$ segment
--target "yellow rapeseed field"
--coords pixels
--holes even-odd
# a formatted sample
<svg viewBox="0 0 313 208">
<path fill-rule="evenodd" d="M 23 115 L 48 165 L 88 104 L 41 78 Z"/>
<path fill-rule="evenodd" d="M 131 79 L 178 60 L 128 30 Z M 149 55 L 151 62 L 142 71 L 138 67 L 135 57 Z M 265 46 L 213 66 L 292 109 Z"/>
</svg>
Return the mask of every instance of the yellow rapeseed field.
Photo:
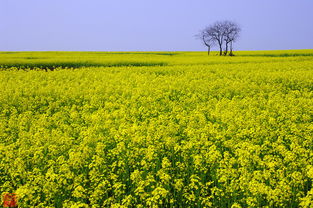
<svg viewBox="0 0 313 208">
<path fill-rule="evenodd" d="M 0 194 L 16 193 L 19 207 L 49 208 L 56 207 L 90 207 L 94 208 L 113 207 L 229 207 L 233 208 L 248 207 L 313 207 L 313 50 L 295 50 L 291 51 L 255 51 L 237 52 L 235 57 L 219 57 L 213 51 L 211 57 L 202 52 L 0 52 Z"/>
</svg>

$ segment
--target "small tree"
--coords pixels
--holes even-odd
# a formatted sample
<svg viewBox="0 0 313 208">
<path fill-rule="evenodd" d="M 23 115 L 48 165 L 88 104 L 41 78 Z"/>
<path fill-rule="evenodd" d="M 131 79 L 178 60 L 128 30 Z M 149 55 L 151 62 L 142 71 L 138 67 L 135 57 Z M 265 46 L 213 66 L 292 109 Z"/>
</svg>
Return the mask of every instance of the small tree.
<svg viewBox="0 0 313 208">
<path fill-rule="evenodd" d="M 201 39 L 203 42 L 208 48 L 208 55 L 210 52 L 210 50 L 213 45 L 216 44 L 219 46 L 219 56 L 223 55 L 223 45 L 225 42 L 225 48 L 224 55 L 228 54 L 228 48 L 230 43 L 230 53 L 229 55 L 233 55 L 233 42 L 234 42 L 238 39 L 241 28 L 234 22 L 228 21 L 219 21 L 212 24 L 212 25 L 207 27 L 198 34 L 197 37 Z"/>
<path fill-rule="evenodd" d="M 228 21 L 224 21 L 223 24 L 225 47 L 224 55 L 227 55 L 228 51 L 228 46 L 230 43 L 230 56 L 233 56 L 233 46 L 232 48 L 233 42 L 234 42 L 238 39 L 240 31 L 241 31 L 240 27 L 234 22 Z"/>
<path fill-rule="evenodd" d="M 197 36 L 197 38 L 202 40 L 203 44 L 208 48 L 208 55 L 210 55 L 210 52 L 211 48 L 215 43 L 215 41 L 208 35 L 206 30 L 202 30 Z"/>
<path fill-rule="evenodd" d="M 210 37 L 214 42 L 218 44 L 220 53 L 220 57 L 222 54 L 222 47 L 224 39 L 224 29 L 223 22 L 215 22 L 214 24 L 210 26 L 205 29 L 209 39 Z"/>
</svg>

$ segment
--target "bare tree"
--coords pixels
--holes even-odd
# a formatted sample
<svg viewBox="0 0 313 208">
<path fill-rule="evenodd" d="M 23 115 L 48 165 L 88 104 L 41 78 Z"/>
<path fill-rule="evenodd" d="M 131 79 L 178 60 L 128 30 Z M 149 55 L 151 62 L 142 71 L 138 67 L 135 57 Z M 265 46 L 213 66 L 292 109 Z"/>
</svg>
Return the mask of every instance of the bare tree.
<svg viewBox="0 0 313 208">
<path fill-rule="evenodd" d="M 225 44 L 225 48 L 224 55 L 227 55 L 228 51 L 228 46 L 230 43 L 230 56 L 233 56 L 233 46 L 232 48 L 233 42 L 234 42 L 238 39 L 240 31 L 241 31 L 240 27 L 234 22 L 228 21 L 224 21 L 223 24 L 224 38 Z"/>
<path fill-rule="evenodd" d="M 202 40 L 204 44 L 208 47 L 208 55 L 210 52 L 211 46 L 215 45 L 216 43 L 219 47 L 219 56 L 223 55 L 223 45 L 225 41 L 225 48 L 224 55 L 228 55 L 228 48 L 230 43 L 230 55 L 233 55 L 233 42 L 234 42 L 238 39 L 240 31 L 240 27 L 234 22 L 228 21 L 219 21 L 212 24 L 212 25 L 207 27 L 198 34 L 197 37 Z"/>
<path fill-rule="evenodd" d="M 228 55 L 232 56 L 234 55 L 233 52 L 233 43 L 236 42 L 239 37 L 239 35 L 241 30 L 242 29 L 238 26 L 236 30 L 232 34 L 230 37 L 230 54 Z"/>
<path fill-rule="evenodd" d="M 215 43 L 214 39 L 208 35 L 206 30 L 202 30 L 198 35 L 196 35 L 197 38 L 202 40 L 203 44 L 208 48 L 208 55 L 210 55 L 210 52 L 211 48 Z"/>
<path fill-rule="evenodd" d="M 214 24 L 210 26 L 205 29 L 207 34 L 212 40 L 218 44 L 220 52 L 220 55 L 222 55 L 222 47 L 224 39 L 224 31 L 223 22 L 215 22 Z"/>
</svg>

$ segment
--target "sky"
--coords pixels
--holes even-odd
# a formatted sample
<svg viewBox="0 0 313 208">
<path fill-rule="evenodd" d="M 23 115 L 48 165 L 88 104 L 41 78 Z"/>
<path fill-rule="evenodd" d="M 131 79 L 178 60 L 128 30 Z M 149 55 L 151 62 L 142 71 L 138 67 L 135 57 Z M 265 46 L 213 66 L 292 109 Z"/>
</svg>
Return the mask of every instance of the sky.
<svg viewBox="0 0 313 208">
<path fill-rule="evenodd" d="M 226 0 L 222 1 L 214 0 L 0 0 L 0 51 L 199 51 L 206 50 L 205 46 L 195 36 L 200 30 L 216 21 L 229 20 L 237 22 L 242 27 L 241 36 L 234 46 L 236 50 L 271 50 L 294 49 L 313 49 L 313 43 L 313 0 Z"/>
</svg>

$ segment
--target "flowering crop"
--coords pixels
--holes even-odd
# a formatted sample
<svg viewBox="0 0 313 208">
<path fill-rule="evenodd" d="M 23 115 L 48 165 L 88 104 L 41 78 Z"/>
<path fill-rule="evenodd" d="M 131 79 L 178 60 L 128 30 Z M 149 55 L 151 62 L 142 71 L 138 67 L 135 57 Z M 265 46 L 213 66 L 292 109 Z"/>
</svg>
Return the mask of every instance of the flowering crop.
<svg viewBox="0 0 313 208">
<path fill-rule="evenodd" d="M 313 65 L 312 50 L 297 51 L 239 52 L 237 57 L 208 57 L 201 52 L 153 53 L 67 53 L 56 52 L 36 53 L 32 52 L 14 53 L 0 53 L 0 145 L 0 193 L 17 193 L 19 207 L 213 207 L 313 207 Z"/>
</svg>

